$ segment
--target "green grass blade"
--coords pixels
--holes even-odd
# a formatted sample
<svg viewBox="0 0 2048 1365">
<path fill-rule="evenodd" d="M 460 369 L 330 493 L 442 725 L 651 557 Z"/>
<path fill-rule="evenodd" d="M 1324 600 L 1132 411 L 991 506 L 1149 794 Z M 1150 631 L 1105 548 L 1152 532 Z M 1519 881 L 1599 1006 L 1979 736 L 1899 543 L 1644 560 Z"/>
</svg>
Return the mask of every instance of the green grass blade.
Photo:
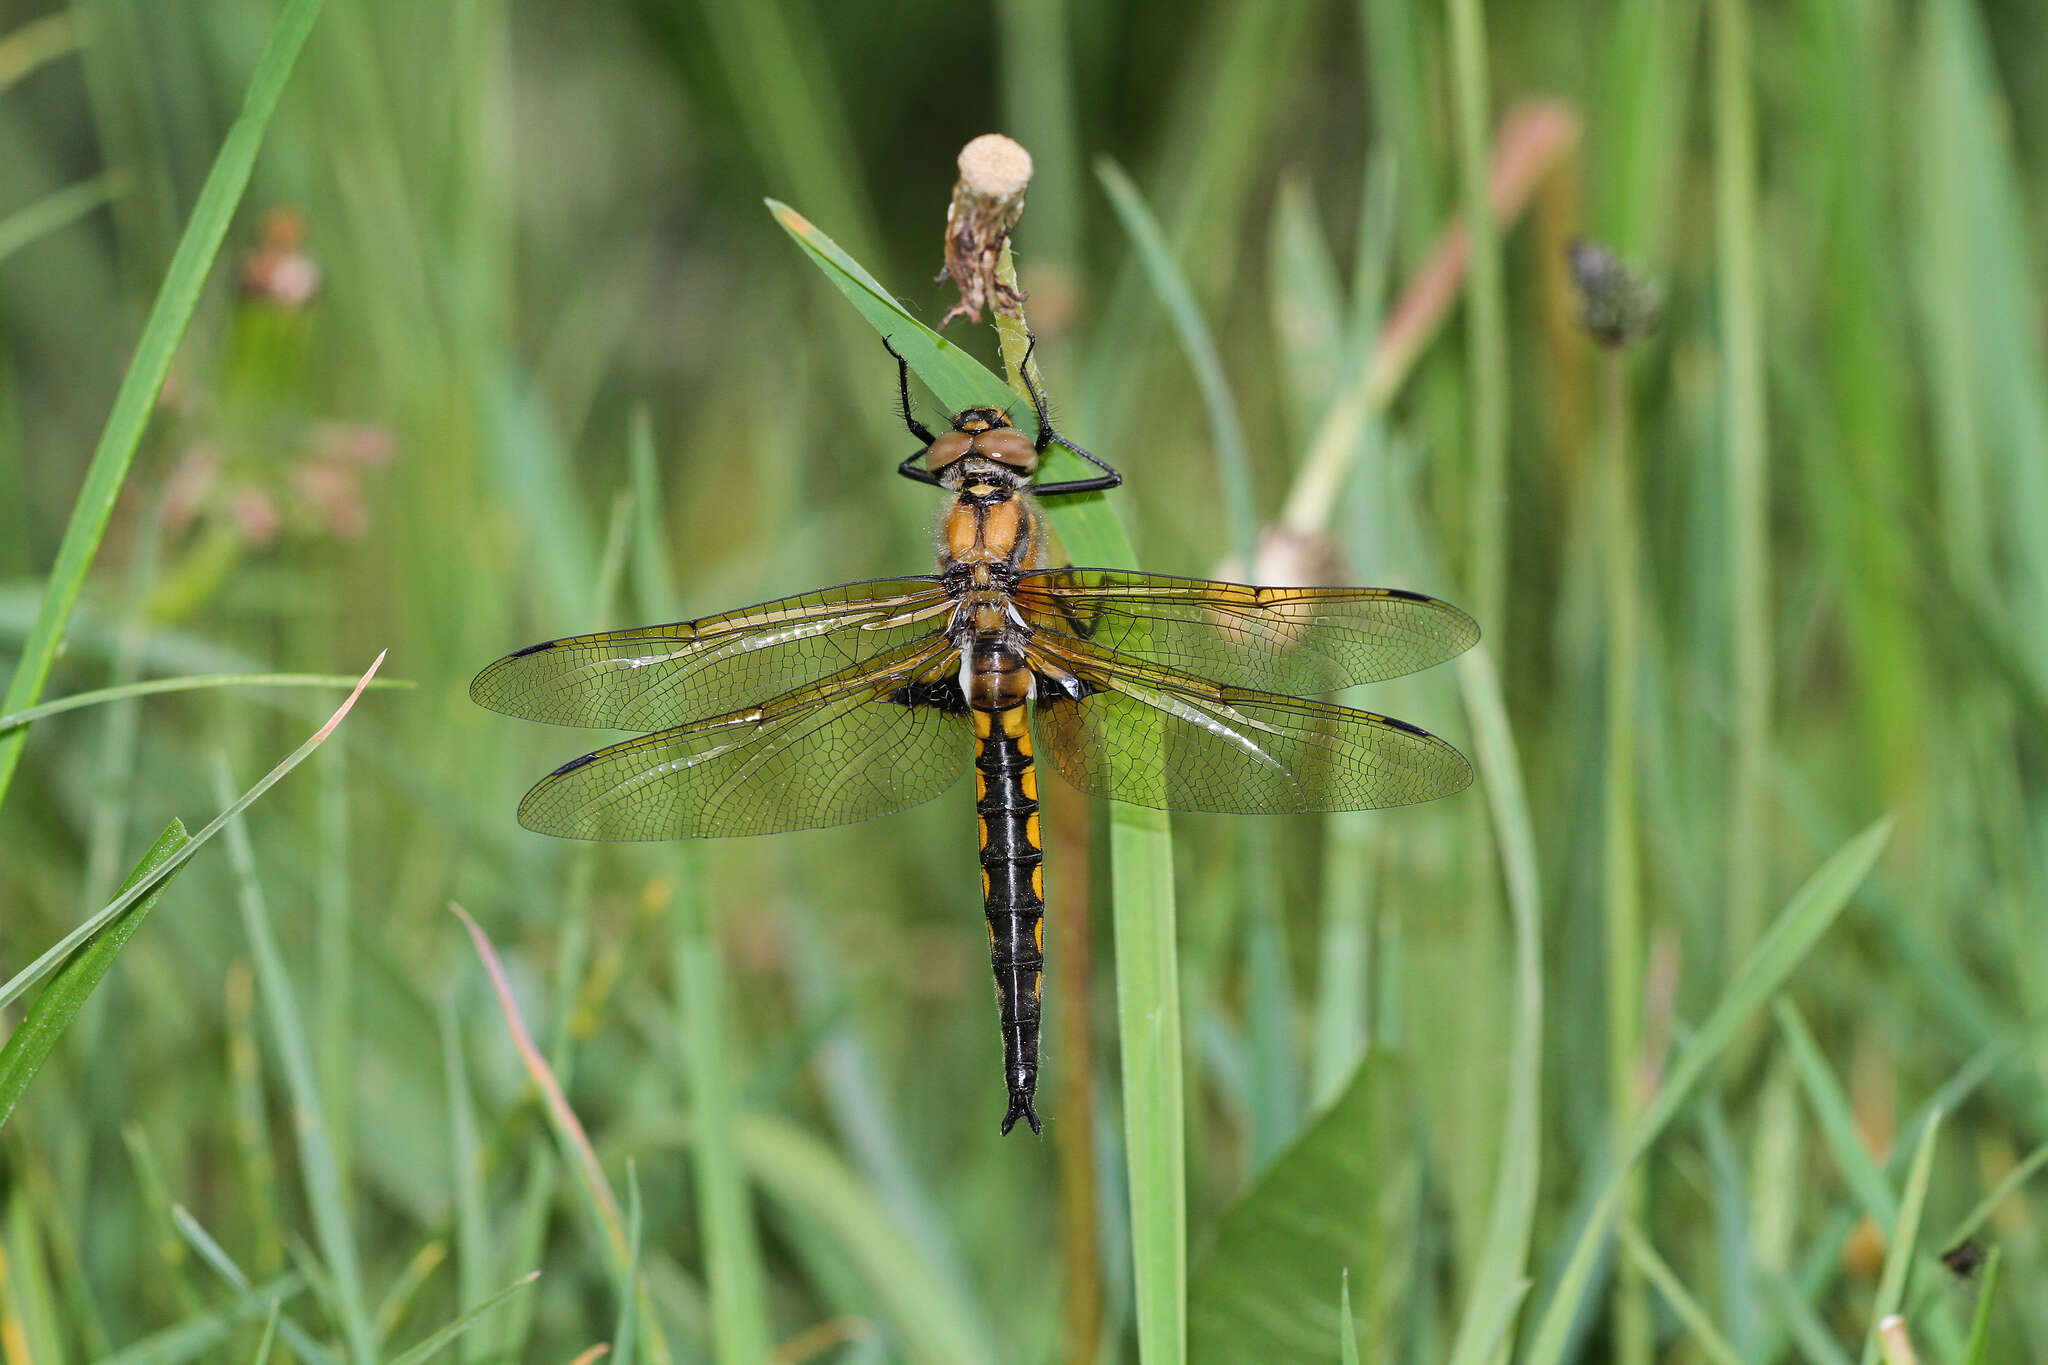
<svg viewBox="0 0 2048 1365">
<path fill-rule="evenodd" d="M 824 1228 L 845 1250 L 850 1262 L 859 1269 L 884 1314 L 894 1327 L 904 1359 L 918 1365 L 993 1365 L 982 1342 L 974 1311 L 950 1291 L 946 1277 L 935 1268 L 866 1184 L 836 1153 L 808 1133 L 780 1120 L 750 1115 L 741 1121 L 739 1147 L 753 1178 L 774 1202 Z"/>
<path fill-rule="evenodd" d="M 1472 387 L 1472 461 L 1466 571 L 1475 616 L 1493 640 L 1494 651 L 1504 657 L 1508 517 L 1508 352 L 1499 235 L 1488 186 L 1491 119 L 1487 81 L 1486 35 L 1480 0 L 1448 0 L 1462 204 L 1470 245 L 1466 294 L 1468 313 L 1468 365 Z"/>
<path fill-rule="evenodd" d="M 636 1167 L 629 1161 L 627 1169 L 627 1231 L 629 1246 L 629 1259 L 618 1286 L 619 1310 L 610 1359 L 617 1365 L 633 1365 L 636 1342 L 635 1311 L 638 1303 L 642 1252 L 642 1200 Z"/>
<path fill-rule="evenodd" d="M 1618 1226 L 1618 1235 L 1623 1247 L 1639 1266 L 1671 1307 L 1703 1354 L 1717 1365 L 1742 1365 L 1743 1358 L 1714 1325 L 1704 1309 L 1686 1289 L 1675 1273 L 1631 1222 L 1623 1221 Z"/>
<path fill-rule="evenodd" d="M 264 131 L 323 0 L 292 0 L 276 22 L 250 80 L 242 108 L 222 144 L 184 230 L 96 448 L 52 568 L 33 627 L 0 707 L 5 713 L 23 710 L 39 701 L 72 612 L 174 356 L 249 179 Z M 4 802 L 26 738 L 19 732 L 0 733 L 0 804 Z"/>
<path fill-rule="evenodd" d="M 276 1052 L 282 1065 L 296 1120 L 294 1125 L 303 1193 L 313 1217 L 324 1269 L 333 1282 L 343 1331 L 354 1365 L 373 1365 L 377 1358 L 376 1337 L 364 1291 L 358 1249 L 328 1133 L 313 1059 L 296 993 L 274 934 L 270 912 L 256 871 L 254 855 L 244 823 L 237 818 L 225 831 L 230 857 L 239 887 L 242 916 Z M 221 800 L 228 800 L 233 788 L 224 756 L 215 767 L 215 787 Z"/>
<path fill-rule="evenodd" d="M 1205 407 L 1215 448 L 1228 546 L 1249 574 L 1256 555 L 1257 509 L 1243 424 L 1220 355 L 1199 304 L 1175 260 L 1162 231 L 1134 182 L 1115 161 L 1105 158 L 1096 163 L 1096 173 L 1161 306 L 1171 322 L 1189 362 Z"/>
<path fill-rule="evenodd" d="M 53 715 L 130 698 L 227 687 L 267 687 L 348 689 L 354 687 L 358 679 L 343 674 L 215 674 L 141 681 L 74 694 L 0 717 L 0 732 L 27 725 Z M 376 679 L 369 686 L 370 690 L 415 687 L 409 679 Z"/>
<path fill-rule="evenodd" d="M 1857 1132 L 1849 1100 L 1794 1005 L 1782 997 L 1773 1004 L 1774 1013 L 1787 1042 L 1798 1074 L 1835 1162 L 1860 1206 L 1884 1228 L 1893 1227 L 1898 1215 L 1897 1201 Z"/>
<path fill-rule="evenodd" d="M 1340 1351 L 1340 1365 L 1360 1365 L 1360 1355 L 1356 1325 L 1352 1312 L 1349 1291 L 1349 1274 L 1348 1269 L 1340 1282 L 1340 1322 L 1339 1329 Z"/>
<path fill-rule="evenodd" d="M 767 1361 L 772 1346 L 765 1285 L 750 1186 L 743 1171 L 737 1133 L 739 1108 L 728 1038 L 727 973 L 712 932 L 701 850 L 694 849 L 677 894 L 674 952 L 679 1050 L 687 1060 L 687 1091 L 694 1120 L 693 1149 L 697 1211 L 706 1255 L 714 1345 L 718 1359 L 744 1365 Z"/>
<path fill-rule="evenodd" d="M 950 412 L 978 405 L 1012 408 L 1015 396 L 1005 383 L 977 360 L 910 315 L 870 273 L 798 211 L 771 198 L 765 202 L 780 226 L 788 233 L 872 327 L 904 356 L 914 373 L 937 394 Z M 1011 414 L 1017 427 L 1036 436 L 1036 414 L 1020 409 Z M 878 345 L 876 362 L 879 370 L 889 359 Z"/>
<path fill-rule="evenodd" d="M 1956 1246 L 1976 1233 L 2003 1201 L 2048 1163 L 2048 1144 L 2044 1144 L 2033 1151 L 2013 1168 L 1955 1227 L 1939 1245 L 1944 1248 Z"/>
<path fill-rule="evenodd" d="M 1747 954 L 1761 926 L 1767 889 L 1769 831 L 1765 826 L 1769 768 L 1772 676 L 1769 607 L 1768 460 L 1758 243 L 1757 162 L 1748 0 L 1711 0 L 1715 228 L 1726 413 L 1724 424 L 1729 531 L 1727 561 L 1731 640 L 1734 749 L 1726 840 L 1725 942 L 1730 953 Z"/>
<path fill-rule="evenodd" d="M 31 243 L 72 223 L 124 192 L 127 180 L 117 172 L 108 172 L 49 193 L 39 200 L 0 219 L 0 263 Z"/>
<path fill-rule="evenodd" d="M 1525 1359 L 1527 1365 L 1557 1365 L 1562 1359 L 1574 1318 L 1591 1287 L 1594 1267 L 1629 1171 L 1664 1131 L 1713 1061 L 1728 1047 L 1751 1013 L 1768 1000 L 1820 939 L 1876 862 L 1890 836 L 1891 819 L 1877 821 L 1842 847 L 1796 892 L 1767 934 L 1759 941 L 1703 1025 L 1669 1068 L 1662 1086 L 1633 1127 L 1631 1136 L 1582 1228 Z"/>
<path fill-rule="evenodd" d="M 285 1275 L 252 1287 L 248 1295 L 232 1307 L 207 1314 L 153 1334 L 100 1358 L 95 1365 L 182 1365 L 186 1362 L 208 1357 L 245 1323 L 268 1317 L 303 1289 L 303 1283 L 297 1275 Z"/>
<path fill-rule="evenodd" d="M 541 1277 L 541 1271 L 535 1270 L 514 1281 L 391 1361 L 391 1365 L 418 1365 L 438 1354 L 452 1342 L 475 1326 L 483 1317 L 529 1287 Z"/>
<path fill-rule="evenodd" d="M 154 880 L 141 881 L 80 924 L 0 987 L 0 1008 L 10 1003 L 85 940 L 178 869 L 220 829 L 259 798 L 324 742 L 349 712 L 384 659 L 381 653 L 350 695 L 323 726 L 183 846 L 177 849 L 153 874 Z"/>
<path fill-rule="evenodd" d="M 96 932 L 58 969 L 0 1052 L 0 1128 L 4 1128 L 26 1088 L 50 1056 L 58 1040 L 176 875 L 174 871 L 157 877 L 164 864 L 190 840 L 183 824 L 173 819 L 120 888 L 124 895 L 143 883 L 154 882 L 148 892 Z"/>
<path fill-rule="evenodd" d="M 1534 831 L 1515 743 L 1489 648 L 1480 644 L 1459 659 L 1459 676 L 1487 798 L 1514 932 L 1516 999 L 1500 1148 L 1487 1233 L 1452 1353 L 1453 1365 L 1482 1365 L 1498 1356 L 1507 1338 L 1504 1306 L 1522 1297 L 1540 1173 L 1543 989 L 1541 950 L 1541 886 Z"/>
<path fill-rule="evenodd" d="M 179 1205 L 172 1208 L 172 1217 L 178 1232 L 216 1274 L 239 1293 L 245 1307 L 268 1314 L 270 1304 L 257 1296 L 257 1290 L 243 1271 L 188 1210 Z M 289 1316 L 279 1314 L 279 1334 L 290 1349 L 298 1354 L 307 1365 L 340 1365 L 336 1357 L 316 1343 L 310 1335 Z"/>
<path fill-rule="evenodd" d="M 1937 1110 L 1930 1118 L 1921 1135 L 1899 1207 L 1898 1219 L 1890 1227 L 1885 1261 L 1872 1314 L 1872 1326 L 1867 1335 L 1861 1365 L 1873 1365 L 1878 1360 L 1881 1347 L 1877 1324 L 1900 1311 L 1909 1271 L 1913 1263 L 1935 1148 L 1943 1115 Z"/>
<path fill-rule="evenodd" d="M 457 1012 L 452 995 L 442 999 L 438 1012 L 442 1044 L 450 1133 L 456 1252 L 457 1306 L 463 1312 L 471 1310 L 485 1302 L 495 1247 L 486 1210 L 477 1119 Z M 464 1360 L 480 1358 L 482 1351 L 465 1342 Z"/>
<path fill-rule="evenodd" d="M 1970 1337 L 1963 1357 L 1964 1365 L 1983 1365 L 1988 1359 L 1990 1316 L 2002 1258 L 2002 1248 L 1994 1247 L 1990 1252 L 1984 1269 Z"/>
<path fill-rule="evenodd" d="M 272 1300 L 262 1336 L 256 1349 L 251 1358 L 252 1365 L 268 1365 L 277 1333 L 282 1310 L 282 1303 L 278 1300 Z"/>
</svg>

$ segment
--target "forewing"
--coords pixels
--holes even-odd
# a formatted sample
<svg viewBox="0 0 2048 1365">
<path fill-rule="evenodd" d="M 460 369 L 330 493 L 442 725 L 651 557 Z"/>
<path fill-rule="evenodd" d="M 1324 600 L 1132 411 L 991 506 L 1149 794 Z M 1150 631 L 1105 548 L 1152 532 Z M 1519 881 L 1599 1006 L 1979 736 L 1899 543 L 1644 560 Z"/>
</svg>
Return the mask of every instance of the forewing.
<svg viewBox="0 0 2048 1365">
<path fill-rule="evenodd" d="M 1104 649 L 1236 687 L 1276 692 L 1319 694 L 1411 673 L 1455 657 L 1478 641 L 1480 628 L 1467 613 L 1441 600 L 1397 589 L 1352 587 L 1262 587 L 1082 567 L 1024 574 L 1015 597 L 1034 628 L 1081 638 Z"/>
<path fill-rule="evenodd" d="M 1152 665 L 1083 648 L 1064 650 L 1055 662 L 1095 690 L 1078 700 L 1042 691 L 1033 711 L 1039 751 L 1070 784 L 1089 794 L 1149 807 L 1175 810 L 1265 813 L 1370 809 L 1433 800 L 1463 790 L 1473 778 L 1468 762 L 1452 745 L 1402 721 L 1329 704 L 1206 682 Z"/>
<path fill-rule="evenodd" d="M 972 737 L 964 712 L 898 704 L 888 699 L 910 684 L 937 679 L 958 659 L 942 642 L 914 644 L 754 707 L 616 744 L 565 765 L 533 787 L 519 806 L 520 824 L 539 833 L 582 839 L 636 840 L 757 835 L 854 822 L 912 806 L 940 794 L 963 774 L 972 758 Z"/>
<path fill-rule="evenodd" d="M 490 665 L 473 680 L 469 695 L 480 705 L 511 715 L 554 724 L 651 732 L 740 709 L 873 658 L 943 628 L 953 600 L 934 578 L 907 578 L 850 583 L 689 622 L 565 638 L 527 647 Z"/>
</svg>

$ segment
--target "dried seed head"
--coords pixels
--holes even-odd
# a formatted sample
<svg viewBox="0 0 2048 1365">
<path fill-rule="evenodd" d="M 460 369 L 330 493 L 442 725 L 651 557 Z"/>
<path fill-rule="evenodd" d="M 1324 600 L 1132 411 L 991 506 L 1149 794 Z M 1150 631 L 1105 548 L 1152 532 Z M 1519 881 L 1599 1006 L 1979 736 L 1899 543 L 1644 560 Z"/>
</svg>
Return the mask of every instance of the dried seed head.
<svg viewBox="0 0 2048 1365">
<path fill-rule="evenodd" d="M 1015 317 L 1024 296 L 996 280 L 996 266 L 1003 246 L 1022 214 L 1033 168 L 1030 156 L 1020 144 L 1001 134 L 984 134 L 967 143 L 958 156 L 959 175 L 948 212 L 945 245 L 945 266 L 939 279 L 951 278 L 960 291 L 960 302 L 946 314 L 941 326 L 962 315 L 978 322 L 984 304 Z"/>
<path fill-rule="evenodd" d="M 1573 242 L 1568 251 L 1569 268 L 1581 294 L 1581 323 L 1597 342 L 1612 347 L 1625 346 L 1654 332 L 1661 320 L 1662 291 L 1653 280 L 1623 262 L 1619 256 L 1605 245 L 1584 239 Z"/>
</svg>

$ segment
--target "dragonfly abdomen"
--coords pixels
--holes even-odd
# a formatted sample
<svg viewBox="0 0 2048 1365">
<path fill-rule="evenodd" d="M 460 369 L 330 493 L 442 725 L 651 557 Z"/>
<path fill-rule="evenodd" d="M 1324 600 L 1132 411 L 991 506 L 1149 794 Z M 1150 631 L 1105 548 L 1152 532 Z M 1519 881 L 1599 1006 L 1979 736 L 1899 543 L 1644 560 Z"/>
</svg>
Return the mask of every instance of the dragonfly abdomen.
<svg viewBox="0 0 2048 1365">
<path fill-rule="evenodd" d="M 1014 706 L 998 711 L 975 709 L 977 803 L 985 906 L 1004 1051 L 1004 1067 L 1010 1102 L 1000 1130 L 1006 1135 L 1020 1117 L 1037 1133 L 1042 1129 L 1033 1105 L 1038 1063 L 1041 1007 L 1043 898 L 1037 785 L 1025 708 Z"/>
</svg>

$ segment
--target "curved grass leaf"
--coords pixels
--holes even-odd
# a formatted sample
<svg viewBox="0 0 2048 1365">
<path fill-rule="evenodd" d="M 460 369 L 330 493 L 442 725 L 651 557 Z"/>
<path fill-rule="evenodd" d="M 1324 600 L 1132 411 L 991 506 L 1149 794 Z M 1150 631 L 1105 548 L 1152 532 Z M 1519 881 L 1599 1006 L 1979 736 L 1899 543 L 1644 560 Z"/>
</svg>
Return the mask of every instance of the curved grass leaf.
<svg viewBox="0 0 2048 1365">
<path fill-rule="evenodd" d="M 1819 940 L 1875 864 L 1889 837 L 1893 821 L 1889 817 L 1874 823 L 1838 850 L 1797 892 L 1750 954 L 1716 1007 L 1685 1049 L 1677 1056 L 1657 1094 L 1636 1121 L 1625 1149 L 1582 1228 L 1526 1358 L 1527 1365 L 1556 1365 L 1563 1359 L 1573 1322 L 1592 1287 L 1594 1266 L 1617 1208 L 1627 1171 L 1642 1158 L 1679 1110 L 1715 1058 L 1731 1043 L 1749 1015 L 1769 999 Z"/>
<path fill-rule="evenodd" d="M 1332 1337 L 1358 1331 L 1369 1360 L 1402 1360 L 1397 1324 L 1405 1317 L 1420 1187 L 1411 1104 L 1403 1068 L 1384 1052 L 1369 1051 L 1340 1097 L 1271 1162 L 1262 1177 L 1222 1217 L 1213 1242 L 1193 1270 L 1189 1287 L 1189 1360 L 1197 1365 L 1326 1359 Z M 1340 1285 L 1341 1314 L 1331 1315 L 1328 1290 L 1333 1280 Z M 1361 1286 L 1354 1314 L 1349 1282 Z"/>
<path fill-rule="evenodd" d="M 42 694 L 71 614 L 176 351 L 248 182 L 265 129 L 324 0 L 291 0 L 274 25 L 250 81 L 240 113 L 225 138 L 184 229 L 93 456 L 46 585 L 36 619 L 0 707 L 10 713 L 34 705 Z M 0 734 L 0 802 L 4 802 L 25 740 L 19 731 Z"/>
<path fill-rule="evenodd" d="M 0 1052 L 0 1129 L 4 1127 L 25 1089 L 49 1057 L 58 1040 L 175 876 L 175 870 L 160 877 L 155 874 L 191 839 L 181 821 L 172 820 L 120 888 L 124 894 L 153 879 L 153 888 L 98 930 L 58 969 Z"/>
<path fill-rule="evenodd" d="M 391 1365 L 418 1365 L 431 1358 L 476 1324 L 481 1318 L 537 1281 L 542 1271 L 534 1270 L 521 1277 L 437 1331 L 393 1360 Z"/>
<path fill-rule="evenodd" d="M 167 879 L 228 822 L 253 803 L 322 744 L 348 714 L 385 659 L 381 652 L 344 702 L 317 731 L 184 845 L 175 850 L 150 878 L 139 882 L 64 936 L 48 950 L 0 986 L 0 1008 L 12 1002 L 81 943 L 147 893 L 155 883 Z"/>
<path fill-rule="evenodd" d="M 56 714 L 135 697 L 228 687 L 352 688 L 357 680 L 345 675 L 307 674 L 261 674 L 231 673 L 157 679 L 136 682 L 78 693 L 9 714 L 0 715 L 0 732 L 24 726 Z M 406 679 L 376 679 L 369 686 L 369 690 L 410 689 L 415 685 Z"/>
</svg>

